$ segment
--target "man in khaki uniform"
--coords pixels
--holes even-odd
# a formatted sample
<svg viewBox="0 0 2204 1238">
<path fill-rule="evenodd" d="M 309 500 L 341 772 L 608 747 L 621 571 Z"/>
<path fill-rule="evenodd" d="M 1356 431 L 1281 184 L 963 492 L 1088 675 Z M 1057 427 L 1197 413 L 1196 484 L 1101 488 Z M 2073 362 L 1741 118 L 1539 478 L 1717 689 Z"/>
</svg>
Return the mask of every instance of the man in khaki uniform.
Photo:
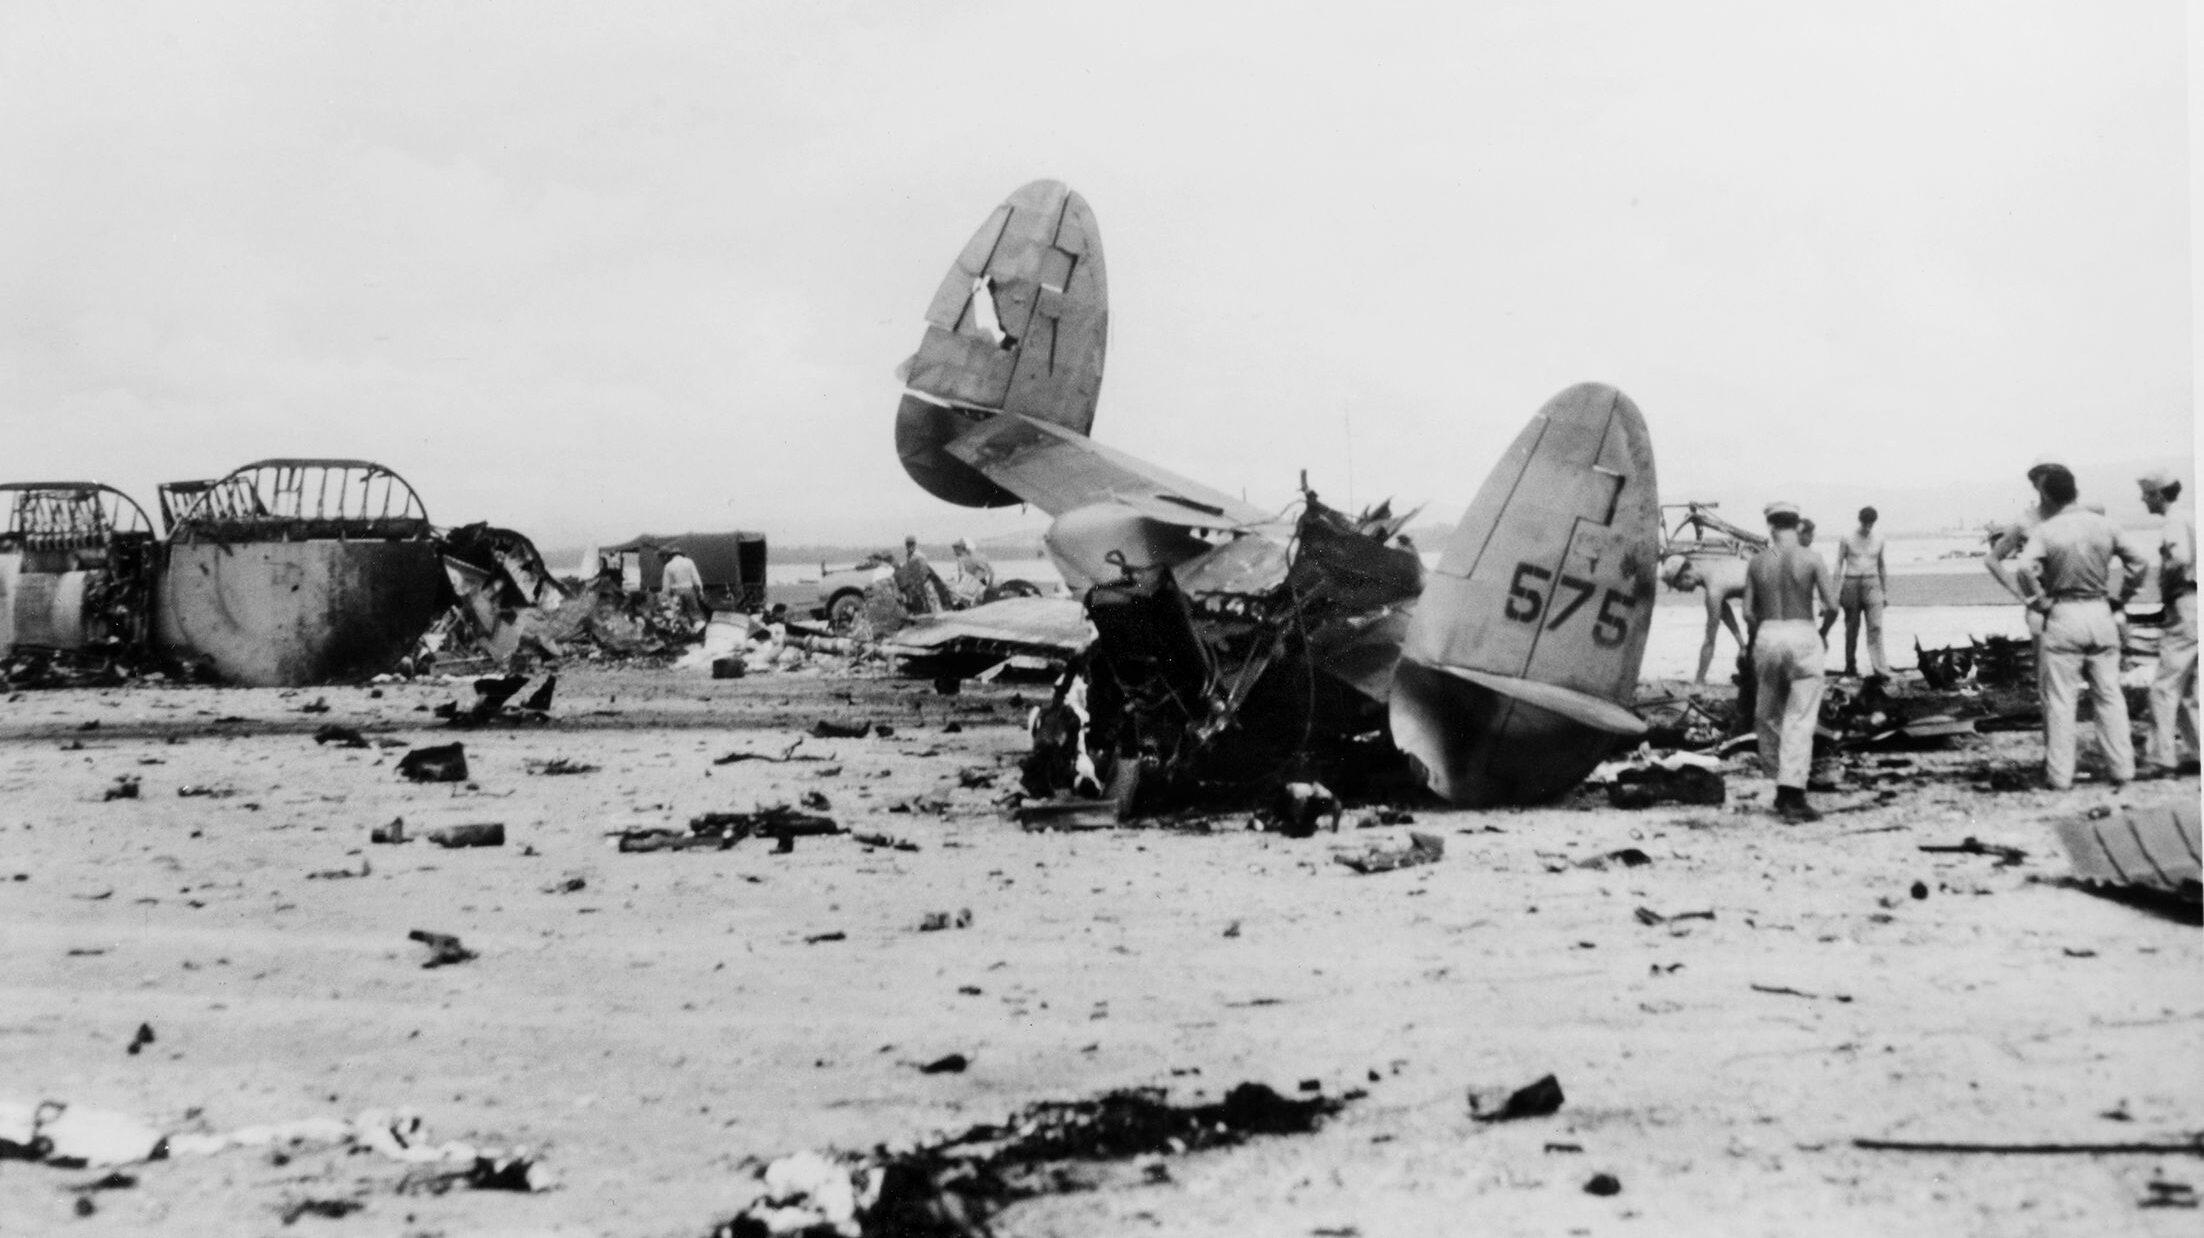
<svg viewBox="0 0 2204 1238">
<path fill-rule="evenodd" d="M 2188 505 L 2179 502 L 2183 485 L 2165 470 L 2156 470 L 2138 479 L 2145 508 L 2165 521 L 2159 539 L 2160 589 L 2165 607 L 2156 674 L 2150 690 L 2151 727 L 2142 777 L 2169 777 L 2185 765 L 2194 767 L 2198 759 L 2197 636 L 2194 517 Z"/>
<path fill-rule="evenodd" d="M 2034 530 L 2050 514 L 2052 507 L 2041 493 L 2040 480 L 2047 469 L 2063 468 L 2057 457 L 2046 455 L 2038 458 L 2025 475 L 2037 494 L 2037 501 L 2022 510 L 2014 521 L 1998 530 L 1992 538 L 1985 565 L 1995 580 L 2024 605 L 2024 620 L 2033 640 L 2039 698 L 2041 694 L 2043 657 L 2042 644 L 2043 616 L 2032 606 L 2014 574 L 2011 563 L 2018 555 Z"/>
<path fill-rule="evenodd" d="M 2079 507 L 2073 475 L 2064 467 L 2050 466 L 2037 483 L 2050 512 L 2028 537 L 2014 571 L 2031 608 L 2043 617 L 2039 666 L 2045 725 L 2047 783 L 2054 789 L 2070 789 L 2074 780 L 2078 696 L 2085 679 L 2091 692 L 2097 738 L 2114 785 L 2124 785 L 2134 777 L 2135 767 L 2126 703 L 2118 681 L 2121 641 L 2115 615 L 2140 586 L 2149 566 L 2139 541 L 2105 516 Z M 2116 558 L 2122 567 L 2116 576 L 2111 565 Z"/>
<path fill-rule="evenodd" d="M 1812 759 L 1812 746 L 1824 685 L 1823 671 L 1826 650 L 1815 622 L 1814 606 L 1817 595 L 1825 609 L 1833 609 L 1837 600 L 1825 560 L 1798 543 L 1799 508 L 1780 501 L 1765 508 L 1772 543 L 1748 564 L 1744 602 L 1757 685 L 1756 722 L 1761 762 L 1777 783 L 1774 807 L 1787 823 L 1801 823 L 1820 819 L 1805 797 Z"/>
</svg>

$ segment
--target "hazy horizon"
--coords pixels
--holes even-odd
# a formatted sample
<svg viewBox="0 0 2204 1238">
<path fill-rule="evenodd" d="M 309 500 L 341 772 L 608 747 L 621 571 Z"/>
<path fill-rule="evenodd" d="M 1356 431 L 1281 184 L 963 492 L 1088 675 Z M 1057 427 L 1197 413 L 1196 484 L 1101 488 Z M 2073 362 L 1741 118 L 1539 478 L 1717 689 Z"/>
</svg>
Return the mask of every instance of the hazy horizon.
<svg viewBox="0 0 2204 1238">
<path fill-rule="evenodd" d="M 2045 451 L 2070 455 L 2090 499 L 2131 505 L 2134 461 L 2194 466 L 2193 143 L 2184 7 L 1982 3 L 1638 7 L 1616 3 L 1251 10 L 1137 3 L 1098 12 L 1006 3 L 599 6 L 232 4 L 9 7 L 0 11 L 0 148 L 20 189 L 0 201 L 0 408 L 12 429 L 5 478 L 96 476 L 152 505 L 154 485 L 274 456 L 366 456 L 412 480 L 439 524 L 489 520 L 561 547 L 668 529 L 757 528 L 784 544 L 871 543 L 882 529 L 991 538 L 1038 517 L 950 508 L 905 480 L 891 444 L 896 365 L 916 346 L 926 299 L 969 232 L 1019 183 L 1056 176 L 1093 203 L 1109 263 L 1114 327 L 1096 437 L 1264 505 L 1286 506 L 1303 467 L 1327 501 L 1462 507 L 1531 412 L 1571 382 L 1612 381 L 1646 412 L 1666 500 L 1719 499 L 1734 518 L 1777 496 L 1842 513 L 1875 502 L 1894 530 L 2004 517 L 2025 502 L 2025 465 Z"/>
</svg>

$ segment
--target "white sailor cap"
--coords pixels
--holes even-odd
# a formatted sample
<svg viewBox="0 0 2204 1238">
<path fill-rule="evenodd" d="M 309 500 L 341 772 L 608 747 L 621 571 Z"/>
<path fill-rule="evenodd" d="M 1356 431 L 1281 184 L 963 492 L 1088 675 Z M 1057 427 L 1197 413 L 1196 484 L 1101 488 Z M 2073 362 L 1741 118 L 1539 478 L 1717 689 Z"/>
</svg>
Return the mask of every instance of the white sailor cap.
<svg viewBox="0 0 2204 1238">
<path fill-rule="evenodd" d="M 2155 493 L 2164 491 L 2177 484 L 2179 479 L 2170 470 L 2163 468 L 2154 468 L 2141 475 L 2138 479 L 2138 484 L 2142 490 Z"/>
<path fill-rule="evenodd" d="M 1785 515 L 1796 517 L 1801 516 L 1801 510 L 1797 504 L 1786 501 L 1776 501 L 1767 504 L 1764 510 L 1764 518 L 1771 519 L 1779 515 Z"/>
</svg>

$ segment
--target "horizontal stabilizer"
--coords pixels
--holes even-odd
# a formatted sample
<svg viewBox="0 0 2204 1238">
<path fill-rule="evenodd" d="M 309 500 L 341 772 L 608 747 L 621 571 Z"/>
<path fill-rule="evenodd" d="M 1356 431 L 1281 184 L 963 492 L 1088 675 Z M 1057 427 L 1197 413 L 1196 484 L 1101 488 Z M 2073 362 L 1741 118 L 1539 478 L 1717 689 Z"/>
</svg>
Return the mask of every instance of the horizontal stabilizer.
<svg viewBox="0 0 2204 1238">
<path fill-rule="evenodd" d="M 1459 667 L 1442 665 L 1432 668 L 1602 731 L 1633 738 L 1646 733 L 1648 727 L 1644 720 L 1619 704 L 1581 691 L 1553 684 Z"/>
</svg>

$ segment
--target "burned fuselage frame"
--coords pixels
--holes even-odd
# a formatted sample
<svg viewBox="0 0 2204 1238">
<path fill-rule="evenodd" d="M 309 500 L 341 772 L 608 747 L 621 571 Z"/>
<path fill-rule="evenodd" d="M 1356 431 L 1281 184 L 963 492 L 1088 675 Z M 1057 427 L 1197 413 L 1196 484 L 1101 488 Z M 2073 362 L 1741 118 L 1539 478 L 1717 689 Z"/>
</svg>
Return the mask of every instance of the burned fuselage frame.
<svg viewBox="0 0 2204 1238">
<path fill-rule="evenodd" d="M 159 488 L 167 535 L 158 541 L 142 509 L 120 492 L 98 483 L 19 483 L 2 486 L 8 523 L 0 538 L 0 651 L 181 665 L 229 682 L 253 686 L 288 686 L 369 675 L 386 669 L 406 653 L 451 598 L 434 532 L 417 493 L 398 475 L 372 461 L 280 458 L 249 464 L 219 479 L 170 483 Z"/>
</svg>

